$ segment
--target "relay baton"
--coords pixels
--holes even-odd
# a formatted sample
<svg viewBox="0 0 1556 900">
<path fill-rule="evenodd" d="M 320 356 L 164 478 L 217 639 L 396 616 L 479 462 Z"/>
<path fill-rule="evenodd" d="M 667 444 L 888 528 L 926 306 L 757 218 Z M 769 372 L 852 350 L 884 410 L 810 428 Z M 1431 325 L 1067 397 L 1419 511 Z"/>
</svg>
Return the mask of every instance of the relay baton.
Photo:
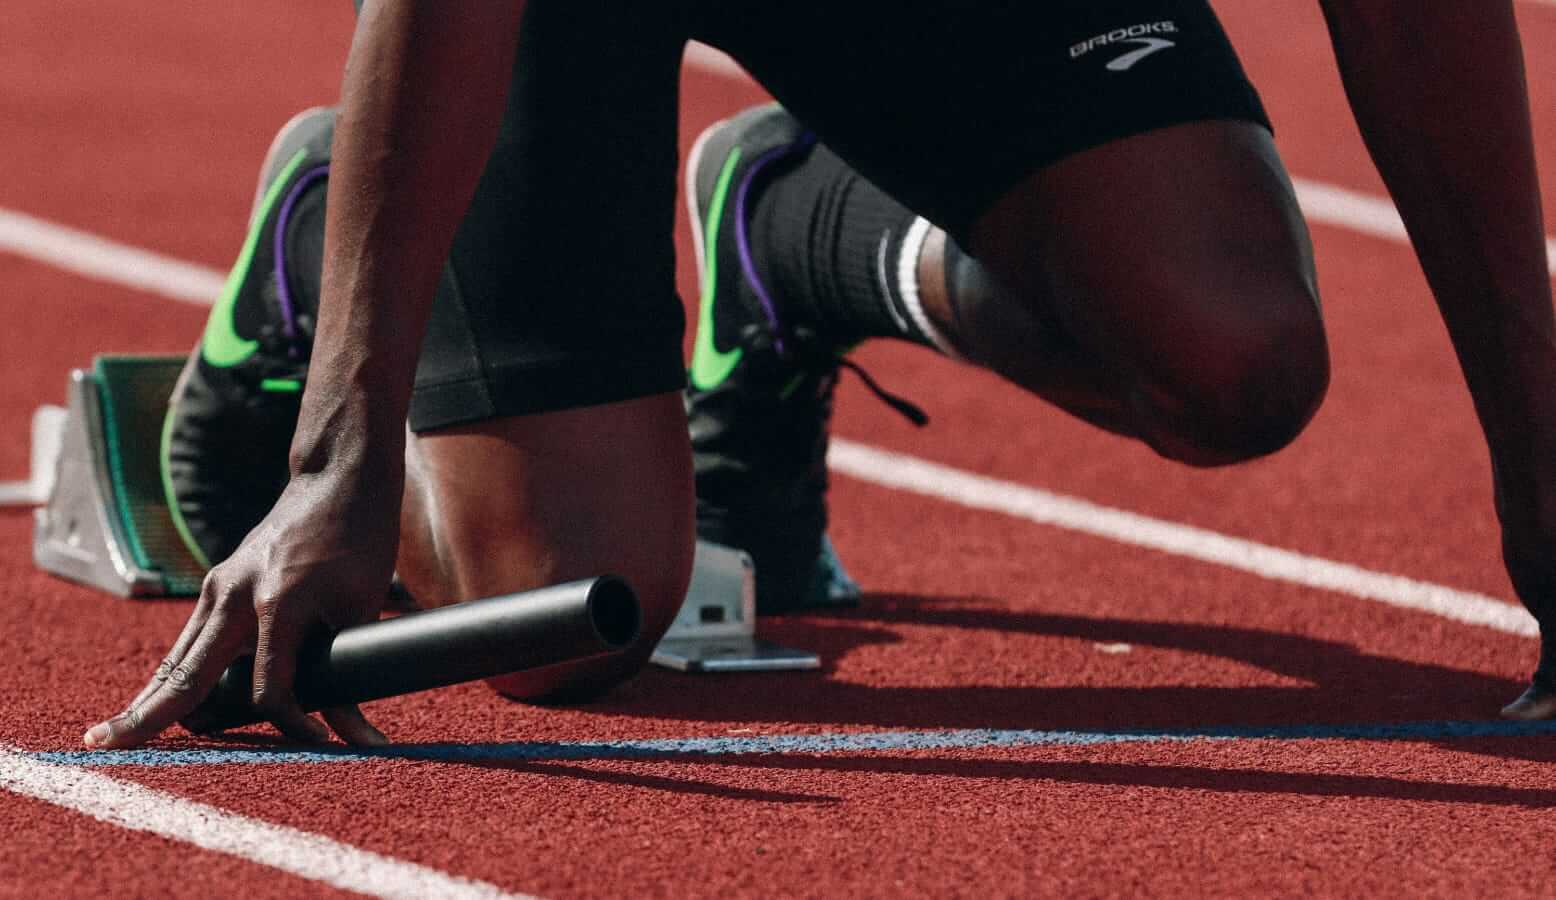
<svg viewBox="0 0 1556 900">
<path fill-rule="evenodd" d="M 481 599 L 350 627 L 325 640 L 306 642 L 300 654 L 294 689 L 299 703 L 306 712 L 347 705 L 618 652 L 638 637 L 641 616 L 636 594 L 626 580 L 609 575 L 523 592 Z M 209 697 L 180 723 L 193 733 L 208 733 L 263 721 L 265 717 L 251 704 L 253 659 L 246 657 L 230 665 Z"/>
</svg>

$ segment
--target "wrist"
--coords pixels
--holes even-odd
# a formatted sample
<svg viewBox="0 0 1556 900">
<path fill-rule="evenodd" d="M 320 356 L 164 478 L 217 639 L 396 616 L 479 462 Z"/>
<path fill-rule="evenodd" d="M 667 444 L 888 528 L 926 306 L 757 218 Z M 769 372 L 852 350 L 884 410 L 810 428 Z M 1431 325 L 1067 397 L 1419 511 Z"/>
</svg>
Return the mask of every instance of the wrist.
<svg viewBox="0 0 1556 900">
<path fill-rule="evenodd" d="M 290 464 L 293 477 L 333 473 L 343 476 L 356 475 L 373 478 L 398 475 L 402 470 L 406 436 L 404 412 L 394 412 L 393 404 L 375 403 L 366 394 L 354 391 L 344 393 L 325 390 L 310 383 L 290 450 Z"/>
</svg>

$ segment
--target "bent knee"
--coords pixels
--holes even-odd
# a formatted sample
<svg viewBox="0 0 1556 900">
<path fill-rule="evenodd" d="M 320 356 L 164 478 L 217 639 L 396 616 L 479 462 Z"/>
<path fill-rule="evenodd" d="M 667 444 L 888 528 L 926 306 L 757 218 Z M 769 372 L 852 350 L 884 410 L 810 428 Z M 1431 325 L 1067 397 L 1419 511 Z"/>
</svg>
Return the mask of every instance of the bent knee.
<svg viewBox="0 0 1556 900">
<path fill-rule="evenodd" d="M 1218 466 L 1247 461 L 1275 453 L 1295 441 L 1320 407 L 1329 383 L 1329 363 L 1326 343 L 1316 304 L 1310 306 L 1311 314 L 1295 311 L 1253 323 L 1230 323 L 1209 333 L 1190 365 L 1167 384 L 1141 388 L 1141 397 L 1151 408 L 1146 417 L 1158 427 L 1146 437 L 1166 457 L 1197 466 Z"/>
<path fill-rule="evenodd" d="M 488 684 L 500 693 L 513 699 L 542 704 L 570 704 L 594 700 L 639 672 L 647 663 L 653 651 L 684 603 L 692 565 L 692 544 L 688 538 L 683 552 L 668 551 L 655 565 L 626 567 L 613 573 L 621 575 L 633 588 L 638 600 L 641 616 L 638 636 L 626 649 L 606 655 L 487 679 Z"/>
</svg>

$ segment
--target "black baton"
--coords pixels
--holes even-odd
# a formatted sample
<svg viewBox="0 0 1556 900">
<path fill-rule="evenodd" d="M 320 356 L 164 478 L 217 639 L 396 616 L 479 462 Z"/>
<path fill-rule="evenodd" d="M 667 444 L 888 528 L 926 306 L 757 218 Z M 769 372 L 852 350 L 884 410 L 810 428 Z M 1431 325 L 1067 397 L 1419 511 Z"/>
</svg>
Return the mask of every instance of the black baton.
<svg viewBox="0 0 1556 900">
<path fill-rule="evenodd" d="M 306 642 L 300 654 L 294 693 L 306 712 L 358 703 L 622 651 L 638 637 L 641 611 L 634 591 L 624 579 L 610 575 L 473 601 L 346 628 L 327 640 Z M 180 723 L 192 733 L 209 733 L 265 720 L 251 703 L 253 659 L 246 657 L 230 665 L 209 697 Z"/>
</svg>

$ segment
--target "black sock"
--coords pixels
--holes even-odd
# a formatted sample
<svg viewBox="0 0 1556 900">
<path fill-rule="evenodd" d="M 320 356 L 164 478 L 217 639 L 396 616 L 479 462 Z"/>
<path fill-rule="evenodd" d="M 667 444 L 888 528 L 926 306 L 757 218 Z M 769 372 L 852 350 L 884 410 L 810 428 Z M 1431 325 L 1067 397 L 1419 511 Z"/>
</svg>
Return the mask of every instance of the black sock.
<svg viewBox="0 0 1556 900">
<path fill-rule="evenodd" d="M 953 348 L 925 316 L 918 298 L 918 259 L 931 226 L 852 170 L 826 147 L 818 145 L 796 166 L 775 176 L 762 190 L 752 214 L 751 233 L 759 272 L 777 299 L 786 328 L 813 327 L 828 344 L 845 348 L 868 337 L 895 337 L 954 354 Z"/>
</svg>

